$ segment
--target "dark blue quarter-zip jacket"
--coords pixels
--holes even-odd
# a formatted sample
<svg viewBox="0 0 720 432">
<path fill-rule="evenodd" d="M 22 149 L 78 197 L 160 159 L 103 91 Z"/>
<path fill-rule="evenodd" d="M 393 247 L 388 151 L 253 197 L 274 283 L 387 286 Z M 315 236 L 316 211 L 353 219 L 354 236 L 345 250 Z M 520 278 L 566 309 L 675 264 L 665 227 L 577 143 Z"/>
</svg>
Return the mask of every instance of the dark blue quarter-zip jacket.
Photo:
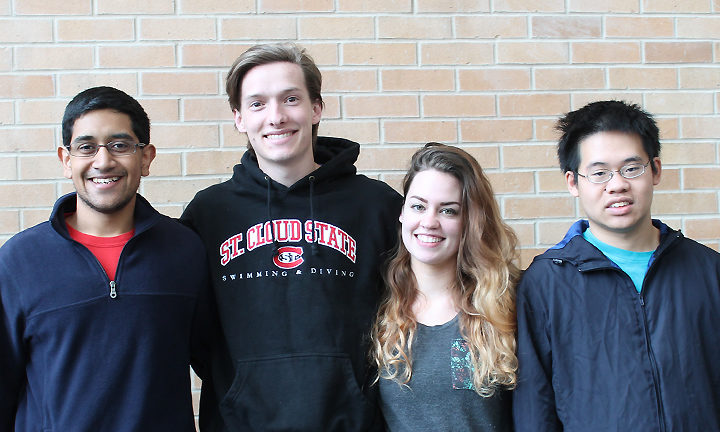
<svg viewBox="0 0 720 432">
<path fill-rule="evenodd" d="M 79 431 L 84 432 L 113 431 L 195 431 L 188 364 L 202 361 L 202 337 L 206 306 L 211 300 L 204 299 L 208 278 L 203 245 L 192 231 L 154 210 L 144 198 L 137 196 L 135 212 L 135 234 L 124 247 L 118 265 L 115 281 L 110 281 L 99 262 L 87 248 L 69 237 L 62 214 L 75 211 L 76 195 L 71 193 L 58 200 L 49 221 L 19 233 L 0 248 L 0 431 Z"/>
<path fill-rule="evenodd" d="M 653 220 L 661 235 L 660 245 L 653 254 L 640 294 L 627 275 L 582 237 L 588 221 L 578 221 L 560 243 L 536 258 L 524 275 L 517 292 L 519 378 L 513 404 L 515 425 L 518 432 L 562 431 L 597 432 L 625 431 L 644 432 L 720 431 L 720 254 Z"/>
</svg>

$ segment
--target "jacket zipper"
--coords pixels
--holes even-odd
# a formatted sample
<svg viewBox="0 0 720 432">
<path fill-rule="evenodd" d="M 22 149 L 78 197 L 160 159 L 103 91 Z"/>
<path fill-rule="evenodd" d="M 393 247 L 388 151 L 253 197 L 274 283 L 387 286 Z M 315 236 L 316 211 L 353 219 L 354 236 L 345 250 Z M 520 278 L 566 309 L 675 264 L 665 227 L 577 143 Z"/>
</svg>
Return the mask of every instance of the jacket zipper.
<svg viewBox="0 0 720 432">
<path fill-rule="evenodd" d="M 110 281 L 109 285 L 110 287 L 110 298 L 114 299 L 117 297 L 116 286 L 116 282 L 114 281 Z"/>
<path fill-rule="evenodd" d="M 661 389 L 660 389 L 656 359 L 651 345 L 647 319 L 645 302 L 642 293 L 638 293 L 642 312 L 646 345 L 647 352 L 650 360 L 652 376 L 653 378 L 653 384 L 656 394 L 656 402 L 658 411 L 659 419 L 660 432 L 666 431 L 666 427 L 664 419 L 664 411 L 661 396 Z"/>
</svg>

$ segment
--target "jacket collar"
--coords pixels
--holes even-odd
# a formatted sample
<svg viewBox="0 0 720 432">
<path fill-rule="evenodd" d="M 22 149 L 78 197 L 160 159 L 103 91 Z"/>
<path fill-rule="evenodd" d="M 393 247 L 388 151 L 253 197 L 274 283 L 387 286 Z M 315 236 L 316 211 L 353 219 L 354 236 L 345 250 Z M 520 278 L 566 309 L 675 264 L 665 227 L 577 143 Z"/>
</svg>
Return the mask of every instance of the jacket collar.
<svg viewBox="0 0 720 432">
<path fill-rule="evenodd" d="M 73 192 L 63 196 L 57 200 L 54 206 L 49 219 L 52 226 L 59 234 L 66 238 L 70 239 L 64 219 L 64 214 L 74 212 L 77 204 L 77 194 Z M 135 231 L 135 236 L 153 226 L 162 216 L 157 210 L 153 208 L 147 200 L 139 194 L 136 194 L 134 213 Z"/>
<path fill-rule="evenodd" d="M 618 267 L 595 247 L 584 239 L 582 234 L 589 226 L 588 220 L 577 220 L 570 228 L 562 240 L 535 259 L 549 259 L 560 262 L 566 261 L 575 264 L 580 271 L 612 267 Z M 658 247 L 653 254 L 650 261 L 650 265 L 679 239 L 683 237 L 682 233 L 669 227 L 658 219 L 653 219 L 652 223 L 660 232 L 660 242 Z"/>
</svg>

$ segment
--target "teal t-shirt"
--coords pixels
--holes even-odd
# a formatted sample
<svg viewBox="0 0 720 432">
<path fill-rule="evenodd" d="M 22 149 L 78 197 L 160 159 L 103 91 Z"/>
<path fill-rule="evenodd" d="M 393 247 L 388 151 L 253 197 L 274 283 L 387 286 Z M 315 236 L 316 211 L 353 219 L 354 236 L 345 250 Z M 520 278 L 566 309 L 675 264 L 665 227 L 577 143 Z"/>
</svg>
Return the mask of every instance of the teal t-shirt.
<svg viewBox="0 0 720 432">
<path fill-rule="evenodd" d="M 583 237 L 590 243 L 599 249 L 603 254 L 620 267 L 620 269 L 630 276 L 638 292 L 641 291 L 643 281 L 651 258 L 654 251 L 642 252 L 629 251 L 612 246 L 602 242 L 595 237 L 589 228 L 583 232 Z"/>
</svg>

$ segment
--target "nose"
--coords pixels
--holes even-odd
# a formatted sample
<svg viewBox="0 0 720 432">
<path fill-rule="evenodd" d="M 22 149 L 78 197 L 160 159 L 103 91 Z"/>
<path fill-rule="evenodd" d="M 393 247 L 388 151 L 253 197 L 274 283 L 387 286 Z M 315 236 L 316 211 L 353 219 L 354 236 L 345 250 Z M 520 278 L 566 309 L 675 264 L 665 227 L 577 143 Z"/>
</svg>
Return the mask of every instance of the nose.
<svg viewBox="0 0 720 432">
<path fill-rule="evenodd" d="M 275 126 L 283 124 L 286 120 L 285 106 L 281 103 L 273 103 L 270 107 L 269 120 L 270 124 Z"/>
<path fill-rule="evenodd" d="M 94 168 L 101 169 L 106 168 L 112 166 L 115 162 L 113 155 L 109 152 L 107 148 L 103 146 L 98 148 L 98 152 L 93 158 L 93 164 L 92 164 Z"/>
<path fill-rule="evenodd" d="M 617 192 L 623 192 L 627 190 L 629 186 L 629 180 L 620 175 L 619 172 L 615 171 L 609 181 L 605 185 L 605 190 L 610 193 Z"/>
<path fill-rule="evenodd" d="M 438 226 L 438 221 L 437 216 L 434 212 L 430 211 L 424 213 L 420 221 L 420 223 L 421 227 L 426 228 L 434 228 Z"/>
</svg>

